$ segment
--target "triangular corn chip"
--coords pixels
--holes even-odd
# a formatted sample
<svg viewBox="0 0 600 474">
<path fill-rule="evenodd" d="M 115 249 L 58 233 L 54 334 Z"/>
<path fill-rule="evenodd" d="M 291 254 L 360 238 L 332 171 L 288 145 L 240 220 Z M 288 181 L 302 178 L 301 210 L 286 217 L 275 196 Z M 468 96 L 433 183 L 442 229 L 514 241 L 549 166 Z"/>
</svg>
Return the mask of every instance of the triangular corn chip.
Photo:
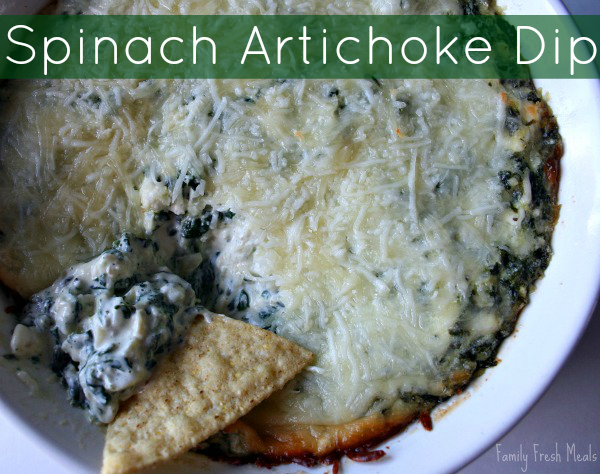
<svg viewBox="0 0 600 474">
<path fill-rule="evenodd" d="M 104 451 L 102 474 L 122 474 L 129 473 L 161 461 L 172 459 L 184 453 L 231 424 L 288 382 L 310 362 L 312 354 L 299 346 L 272 333 L 226 317 L 208 313 L 203 317 L 199 317 L 190 328 L 186 342 L 163 360 L 144 389 L 125 402 L 114 421 L 108 427 Z"/>
</svg>

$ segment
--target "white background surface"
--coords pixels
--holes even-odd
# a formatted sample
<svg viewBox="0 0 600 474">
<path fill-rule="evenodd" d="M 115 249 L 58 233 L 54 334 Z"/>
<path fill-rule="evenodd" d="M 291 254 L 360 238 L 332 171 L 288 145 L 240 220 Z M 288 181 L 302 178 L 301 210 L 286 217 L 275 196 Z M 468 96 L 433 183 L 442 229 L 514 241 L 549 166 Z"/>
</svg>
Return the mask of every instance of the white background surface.
<svg viewBox="0 0 600 474">
<path fill-rule="evenodd" d="M 515 455 L 522 451 L 519 461 L 499 461 L 496 444 L 471 464 L 462 470 L 460 474 L 486 474 L 527 472 L 532 473 L 600 473 L 600 310 L 598 310 L 580 344 L 545 395 L 525 418 L 499 442 L 501 453 Z M 11 430 L 4 419 L 0 419 L 0 474 L 28 474 L 32 473 L 63 474 L 72 473 L 42 451 L 22 433 Z M 565 2 L 574 14 L 600 14 L 600 0 L 566 0 Z M 575 462 L 567 459 L 567 444 L 575 446 L 578 453 L 585 454 L 590 449 L 598 458 L 596 462 Z M 557 443 L 560 462 L 544 462 L 533 457 L 535 450 L 552 454 Z M 323 472 L 331 470 L 323 468 Z M 527 465 L 524 459 L 527 455 Z"/>
</svg>

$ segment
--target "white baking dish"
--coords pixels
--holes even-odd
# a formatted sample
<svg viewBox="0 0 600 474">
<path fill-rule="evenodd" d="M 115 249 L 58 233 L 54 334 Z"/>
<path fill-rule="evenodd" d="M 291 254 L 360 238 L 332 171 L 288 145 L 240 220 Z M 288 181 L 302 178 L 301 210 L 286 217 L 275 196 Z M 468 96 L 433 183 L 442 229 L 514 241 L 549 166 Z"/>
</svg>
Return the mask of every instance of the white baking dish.
<svg viewBox="0 0 600 474">
<path fill-rule="evenodd" d="M 544 392 L 573 348 L 583 331 L 594 306 L 600 284 L 600 148 L 596 142 L 600 128 L 600 83 L 590 80 L 541 80 L 536 83 L 550 94 L 550 103 L 557 116 L 566 147 L 560 189 L 561 216 L 557 224 L 553 242 L 555 253 L 544 279 L 540 281 L 529 305 L 521 316 L 516 333 L 503 344 L 499 356 L 502 362 L 472 384 L 468 391 L 436 410 L 434 417 L 434 431 L 428 432 L 416 425 L 382 445 L 389 454 L 377 463 L 361 464 L 344 460 L 343 472 L 353 474 L 374 472 L 394 474 L 402 470 L 413 474 L 453 472 L 474 458 L 511 428 Z M 98 473 L 100 468 L 103 434 L 100 428 L 88 425 L 81 411 L 69 407 L 62 389 L 54 384 L 46 384 L 47 374 L 37 377 L 45 395 L 31 395 L 29 387 L 17 378 L 12 364 L 0 360 L 0 420 L 7 420 L 0 429 L 23 431 L 69 472 Z M 561 2 L 550 0 L 499 0 L 509 14 L 566 14 Z M 202 472 L 221 473 L 232 471 L 230 466 L 210 462 L 197 456 L 188 456 L 179 461 L 152 472 L 169 473 L 196 473 L 200 464 Z M 1 14 L 32 13 L 45 4 L 44 0 L 5 0 L 0 9 Z M 0 353 L 7 353 L 11 316 L 0 317 Z M 276 468 L 269 472 L 297 472 L 301 467 L 290 465 Z M 264 472 L 252 465 L 234 469 L 239 473 Z M 0 294 L 0 308 L 6 307 Z"/>
</svg>

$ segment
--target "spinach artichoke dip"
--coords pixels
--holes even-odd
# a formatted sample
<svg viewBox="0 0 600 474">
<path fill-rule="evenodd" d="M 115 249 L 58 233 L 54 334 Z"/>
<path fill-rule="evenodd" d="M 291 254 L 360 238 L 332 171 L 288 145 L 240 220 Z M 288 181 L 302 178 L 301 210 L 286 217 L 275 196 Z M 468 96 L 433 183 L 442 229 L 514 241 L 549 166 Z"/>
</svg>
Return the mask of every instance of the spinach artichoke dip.
<svg viewBox="0 0 600 474">
<path fill-rule="evenodd" d="M 63 382 L 73 403 L 86 409 L 94 420 L 108 424 L 122 402 L 146 383 L 161 356 L 182 342 L 197 306 L 273 331 L 316 354 L 312 366 L 228 429 L 197 447 L 202 452 L 245 460 L 319 459 L 363 447 L 392 434 L 464 388 L 480 370 L 493 365 L 499 344 L 511 333 L 535 283 L 550 262 L 562 144 L 555 118 L 532 81 L 464 80 L 44 80 L 12 83 L 4 87 L 0 168 L 0 201 L 4 203 L 0 228 L 0 278 L 28 300 L 11 342 L 17 357 L 46 357 Z M 94 14 L 305 14 L 494 14 L 493 1 L 456 0 L 258 1 L 134 0 L 72 0 L 59 5 L 59 12 Z"/>
</svg>

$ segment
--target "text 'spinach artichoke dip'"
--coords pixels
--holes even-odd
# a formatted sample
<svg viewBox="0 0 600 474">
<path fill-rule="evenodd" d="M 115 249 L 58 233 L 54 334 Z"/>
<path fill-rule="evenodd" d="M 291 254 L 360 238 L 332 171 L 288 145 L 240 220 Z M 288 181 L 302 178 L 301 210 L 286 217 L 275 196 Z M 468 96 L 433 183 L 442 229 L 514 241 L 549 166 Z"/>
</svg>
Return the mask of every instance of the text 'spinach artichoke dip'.
<svg viewBox="0 0 600 474">
<path fill-rule="evenodd" d="M 532 82 L 487 80 L 271 80 L 31 81 L 6 90 L 0 177 L 1 224 L 0 269 L 3 282 L 30 300 L 13 335 L 13 352 L 20 357 L 39 356 L 43 342 L 53 347 L 52 368 L 62 376 L 71 399 L 99 422 L 111 422 L 120 404 L 147 380 L 159 356 L 182 341 L 196 304 L 266 329 L 306 347 L 316 355 L 312 366 L 231 428 L 199 447 L 212 455 L 265 460 L 316 459 L 361 447 L 395 432 L 461 389 L 483 368 L 494 365 L 497 346 L 510 334 L 534 284 L 549 264 L 562 145 L 555 119 Z M 492 1 L 451 1 L 253 1 L 67 1 L 58 11 L 99 14 L 331 13 L 372 14 L 484 14 L 496 12 Z"/>
</svg>

